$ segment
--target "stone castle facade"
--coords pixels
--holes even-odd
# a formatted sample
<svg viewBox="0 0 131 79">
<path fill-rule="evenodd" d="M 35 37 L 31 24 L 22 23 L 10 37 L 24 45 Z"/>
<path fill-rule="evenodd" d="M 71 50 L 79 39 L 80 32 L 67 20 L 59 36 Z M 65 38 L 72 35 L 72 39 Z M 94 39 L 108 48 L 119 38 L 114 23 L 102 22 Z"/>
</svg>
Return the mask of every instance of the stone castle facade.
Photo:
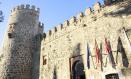
<svg viewBox="0 0 131 79">
<path fill-rule="evenodd" d="M 2 49 L 2 53 L 0 61 L 0 79 L 131 79 L 131 47 L 130 43 L 131 39 L 131 9 L 130 2 L 125 1 L 123 2 L 115 3 L 108 6 L 104 6 L 99 3 L 94 4 L 93 9 L 87 8 L 84 13 L 79 13 L 76 18 L 74 15 L 70 20 L 66 20 L 63 24 L 60 24 L 53 29 L 48 31 L 47 33 L 43 33 L 43 29 L 44 25 L 39 22 L 39 9 L 37 9 L 33 6 L 26 5 L 26 6 L 22 5 L 15 7 L 11 12 L 10 18 L 8 24 L 8 29 L 5 36 L 3 45 Z"/>
<path fill-rule="evenodd" d="M 43 23 L 42 25 L 39 21 L 39 9 L 36 9 L 35 6 L 25 5 L 21 5 L 14 8 L 11 12 L 8 24 L 8 29 L 5 36 L 4 41 L 3 47 L 2 49 L 3 57 L 1 61 L 0 72 L 0 78 L 3 79 L 30 79 L 32 78 L 37 79 L 39 71 L 39 61 L 40 37 L 43 32 Z"/>
</svg>

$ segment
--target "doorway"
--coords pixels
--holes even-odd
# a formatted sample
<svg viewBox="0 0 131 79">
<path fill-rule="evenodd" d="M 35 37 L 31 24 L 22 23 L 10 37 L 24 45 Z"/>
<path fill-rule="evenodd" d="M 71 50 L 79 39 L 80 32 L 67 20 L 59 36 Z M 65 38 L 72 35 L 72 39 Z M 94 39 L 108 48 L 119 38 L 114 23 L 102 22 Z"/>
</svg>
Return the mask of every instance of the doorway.
<svg viewBox="0 0 131 79">
<path fill-rule="evenodd" d="M 72 70 L 73 73 L 73 79 L 85 79 L 84 64 L 79 60 L 75 62 L 74 63 L 72 67 L 73 72 Z"/>
</svg>

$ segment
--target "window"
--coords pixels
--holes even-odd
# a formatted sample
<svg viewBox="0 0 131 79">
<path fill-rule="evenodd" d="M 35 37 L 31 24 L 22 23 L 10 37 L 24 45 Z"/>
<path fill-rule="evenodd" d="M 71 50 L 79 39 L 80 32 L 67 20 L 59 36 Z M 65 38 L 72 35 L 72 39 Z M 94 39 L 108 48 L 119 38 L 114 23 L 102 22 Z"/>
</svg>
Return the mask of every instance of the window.
<svg viewBox="0 0 131 79">
<path fill-rule="evenodd" d="M 43 56 L 43 65 L 46 65 L 47 63 L 47 61 L 46 56 Z"/>
<path fill-rule="evenodd" d="M 8 33 L 8 37 L 10 38 L 14 38 L 13 37 L 12 33 Z"/>
<path fill-rule="evenodd" d="M 14 26 L 15 28 L 16 23 L 11 23 L 13 24 L 9 24 L 9 28 L 8 32 L 13 32 L 14 30 Z"/>
<path fill-rule="evenodd" d="M 112 73 L 114 74 L 109 74 L 105 76 L 106 78 L 107 79 L 119 79 L 119 77 L 117 73 Z"/>
</svg>

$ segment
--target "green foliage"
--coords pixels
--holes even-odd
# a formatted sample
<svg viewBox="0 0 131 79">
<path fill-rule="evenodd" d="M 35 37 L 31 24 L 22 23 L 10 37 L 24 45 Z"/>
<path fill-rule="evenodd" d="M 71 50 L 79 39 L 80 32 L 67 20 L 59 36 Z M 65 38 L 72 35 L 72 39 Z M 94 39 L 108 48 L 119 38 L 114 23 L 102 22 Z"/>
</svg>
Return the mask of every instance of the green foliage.
<svg viewBox="0 0 131 79">
<path fill-rule="evenodd" d="M 0 10 L 0 22 L 3 22 L 4 19 L 3 12 L 4 11 Z M 1 1 L 0 3 L 1 5 Z"/>
</svg>

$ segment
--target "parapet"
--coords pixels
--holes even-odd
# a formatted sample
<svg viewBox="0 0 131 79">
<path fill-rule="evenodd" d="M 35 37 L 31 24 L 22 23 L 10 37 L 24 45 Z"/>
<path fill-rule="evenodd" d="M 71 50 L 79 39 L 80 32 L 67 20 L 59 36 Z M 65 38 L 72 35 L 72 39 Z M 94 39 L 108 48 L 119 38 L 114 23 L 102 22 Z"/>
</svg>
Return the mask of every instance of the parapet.
<svg viewBox="0 0 131 79">
<path fill-rule="evenodd" d="M 101 5 L 98 1 L 97 3 L 95 3 L 93 7 L 95 13 L 96 12 L 101 10 Z"/>
<path fill-rule="evenodd" d="M 70 24 L 74 24 L 72 23 L 76 22 L 76 17 L 75 16 L 71 17 L 71 18 L 69 22 Z"/>
<path fill-rule="evenodd" d="M 82 12 L 81 12 L 77 15 L 77 19 L 84 17 L 84 13 Z"/>
<path fill-rule="evenodd" d="M 57 27 L 54 27 L 54 32 L 57 32 Z"/>
<path fill-rule="evenodd" d="M 44 24 L 40 22 L 39 23 L 39 27 L 44 28 Z"/>
<path fill-rule="evenodd" d="M 53 33 L 57 32 L 57 28 L 55 26 L 52 30 L 51 28 L 51 33 L 50 31 L 49 35 L 55 34 Z"/>
<path fill-rule="evenodd" d="M 93 20 L 92 19 L 93 16 L 93 19 L 96 19 L 98 17 L 95 15 L 98 15 L 96 14 L 100 12 L 98 11 L 103 11 L 101 9 L 103 8 L 99 2 L 96 3 L 94 5 L 92 10 L 90 7 L 85 10 L 85 13 L 82 12 L 78 13 L 76 17 L 74 16 L 73 16 L 68 20 L 64 21 L 64 23 L 62 24 L 60 24 L 52 29 L 48 31 L 46 35 L 47 35 L 47 38 L 50 37 L 48 38 L 52 38 L 49 40 L 51 40 L 56 36 L 57 36 L 57 37 L 62 35 L 63 34 L 65 34 L 63 33 L 69 31 L 68 27 L 69 28 L 71 28 L 67 26 L 77 26 L 76 27 L 77 28 L 80 24 L 80 23 L 84 21 L 81 21 L 85 18 L 84 17 L 88 16 L 92 16 L 87 19 L 89 19 L 89 21 L 95 21 Z M 58 31 L 62 31 L 62 33 L 61 32 Z M 58 34 L 60 33 L 61 33 L 62 34 Z M 86 26 L 85 24 L 84 26 Z M 74 27 L 72 27 L 74 28 L 76 28 Z M 47 39 L 48 41 L 49 39 Z"/>
<path fill-rule="evenodd" d="M 24 4 L 17 6 L 10 11 L 13 12 L 20 10 L 32 10 L 39 13 L 40 11 L 40 9 L 35 7 L 34 5 L 30 6 L 29 4 L 23 5 Z"/>
<path fill-rule="evenodd" d="M 92 9 L 90 7 L 85 10 L 85 15 L 90 15 L 92 13 Z"/>
<path fill-rule="evenodd" d="M 51 36 L 52 32 L 53 31 L 49 30 L 46 35 L 48 36 L 46 37 Z"/>
<path fill-rule="evenodd" d="M 57 27 L 57 30 L 62 30 L 63 28 L 63 24 L 59 24 Z"/>
<path fill-rule="evenodd" d="M 101 2 L 98 2 L 94 4 L 93 9 L 93 11 L 90 7 L 85 10 L 85 15 L 89 15 L 93 13 L 97 13 L 101 10 L 102 6 L 100 3 Z"/>
<path fill-rule="evenodd" d="M 63 26 L 69 26 L 69 21 L 67 19 L 63 24 Z"/>
<path fill-rule="evenodd" d="M 58 33 L 56 32 L 62 31 L 63 27 L 63 24 L 60 24 L 58 25 L 52 29 L 47 32 L 46 34 L 46 38 L 45 39 L 49 37 L 50 38 L 53 36 L 51 35 L 56 35 Z"/>
</svg>

